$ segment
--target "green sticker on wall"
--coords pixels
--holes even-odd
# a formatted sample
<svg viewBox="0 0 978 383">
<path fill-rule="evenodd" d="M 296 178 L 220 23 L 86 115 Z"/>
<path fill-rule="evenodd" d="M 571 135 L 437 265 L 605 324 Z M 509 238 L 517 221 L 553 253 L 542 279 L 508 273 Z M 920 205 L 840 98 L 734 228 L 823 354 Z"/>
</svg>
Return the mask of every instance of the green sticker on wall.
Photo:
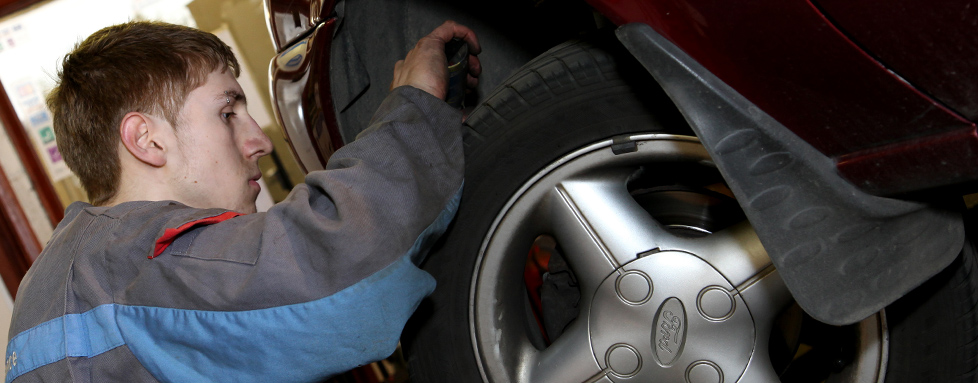
<svg viewBox="0 0 978 383">
<path fill-rule="evenodd" d="M 40 130 L 39 134 L 43 143 L 46 144 L 51 142 L 55 140 L 55 136 L 53 131 L 51 127 L 50 126 L 46 126 Z"/>
</svg>

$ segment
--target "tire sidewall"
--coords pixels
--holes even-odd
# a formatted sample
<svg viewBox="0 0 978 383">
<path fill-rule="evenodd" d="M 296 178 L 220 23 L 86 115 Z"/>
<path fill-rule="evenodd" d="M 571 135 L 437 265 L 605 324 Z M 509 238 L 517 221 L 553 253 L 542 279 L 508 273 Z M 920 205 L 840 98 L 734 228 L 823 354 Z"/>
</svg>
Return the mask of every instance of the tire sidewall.
<svg viewBox="0 0 978 383">
<path fill-rule="evenodd" d="M 553 93 L 543 102 L 531 103 L 511 86 L 505 85 L 472 115 L 491 114 L 490 118 L 470 119 L 466 124 L 466 180 L 458 214 L 447 232 L 422 267 L 436 278 L 438 287 L 410 321 L 403 340 L 414 382 L 470 382 L 483 381 L 476 358 L 469 315 L 471 292 L 481 248 L 493 222 L 504 205 L 523 184 L 541 169 L 576 149 L 623 134 L 674 132 L 689 132 L 682 117 L 644 70 L 628 65 L 629 72 L 619 66 L 613 71 L 606 70 L 601 81 L 558 94 Z M 622 52 L 594 52 L 597 48 L 588 41 L 559 47 L 558 51 L 587 51 L 591 57 L 601 54 L 621 60 Z M 509 85 L 528 76 L 541 76 L 535 68 L 549 64 L 547 60 L 538 58 L 510 79 Z M 625 81 L 622 71 L 643 77 L 637 81 Z M 518 111 L 507 116 L 497 110 Z"/>
</svg>

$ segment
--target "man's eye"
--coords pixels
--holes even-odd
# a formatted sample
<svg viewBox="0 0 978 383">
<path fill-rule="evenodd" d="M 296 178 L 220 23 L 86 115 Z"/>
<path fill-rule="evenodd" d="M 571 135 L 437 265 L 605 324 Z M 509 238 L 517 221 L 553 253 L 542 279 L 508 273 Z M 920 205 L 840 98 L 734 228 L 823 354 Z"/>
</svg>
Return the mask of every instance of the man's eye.
<svg viewBox="0 0 978 383">
<path fill-rule="evenodd" d="M 227 120 L 227 119 L 236 114 L 233 112 L 227 112 L 221 114 L 223 119 Z"/>
</svg>

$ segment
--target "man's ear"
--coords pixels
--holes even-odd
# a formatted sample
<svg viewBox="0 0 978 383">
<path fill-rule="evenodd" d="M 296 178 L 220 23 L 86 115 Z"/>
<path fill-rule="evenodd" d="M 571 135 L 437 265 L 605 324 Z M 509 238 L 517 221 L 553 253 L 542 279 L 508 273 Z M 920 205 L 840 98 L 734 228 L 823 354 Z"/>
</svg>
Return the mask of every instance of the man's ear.
<svg viewBox="0 0 978 383">
<path fill-rule="evenodd" d="M 122 143 L 133 157 L 151 166 L 158 167 L 165 165 L 166 161 L 166 145 L 163 141 L 159 130 L 164 128 L 158 121 L 148 116 L 138 112 L 130 112 L 125 115 L 120 124 L 120 134 Z"/>
</svg>

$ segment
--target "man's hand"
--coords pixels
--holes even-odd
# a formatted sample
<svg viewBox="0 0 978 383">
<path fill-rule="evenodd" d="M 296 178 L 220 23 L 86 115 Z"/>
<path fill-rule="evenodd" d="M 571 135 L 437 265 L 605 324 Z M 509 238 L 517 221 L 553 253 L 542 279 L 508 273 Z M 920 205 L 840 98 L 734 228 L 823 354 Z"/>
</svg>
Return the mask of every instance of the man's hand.
<svg viewBox="0 0 978 383">
<path fill-rule="evenodd" d="M 473 31 L 466 27 L 451 21 L 447 21 L 426 36 L 420 39 L 416 45 L 406 56 L 404 60 L 400 60 L 395 64 L 393 80 L 390 89 L 405 85 L 409 85 L 425 91 L 441 99 L 445 99 L 447 91 L 448 82 L 447 59 L 445 55 L 445 44 L 455 38 L 463 39 L 468 45 L 469 54 L 468 63 L 469 73 L 466 80 L 469 88 L 475 87 L 478 82 L 478 77 L 481 72 L 481 64 L 476 56 L 481 52 L 481 48 Z"/>
</svg>

